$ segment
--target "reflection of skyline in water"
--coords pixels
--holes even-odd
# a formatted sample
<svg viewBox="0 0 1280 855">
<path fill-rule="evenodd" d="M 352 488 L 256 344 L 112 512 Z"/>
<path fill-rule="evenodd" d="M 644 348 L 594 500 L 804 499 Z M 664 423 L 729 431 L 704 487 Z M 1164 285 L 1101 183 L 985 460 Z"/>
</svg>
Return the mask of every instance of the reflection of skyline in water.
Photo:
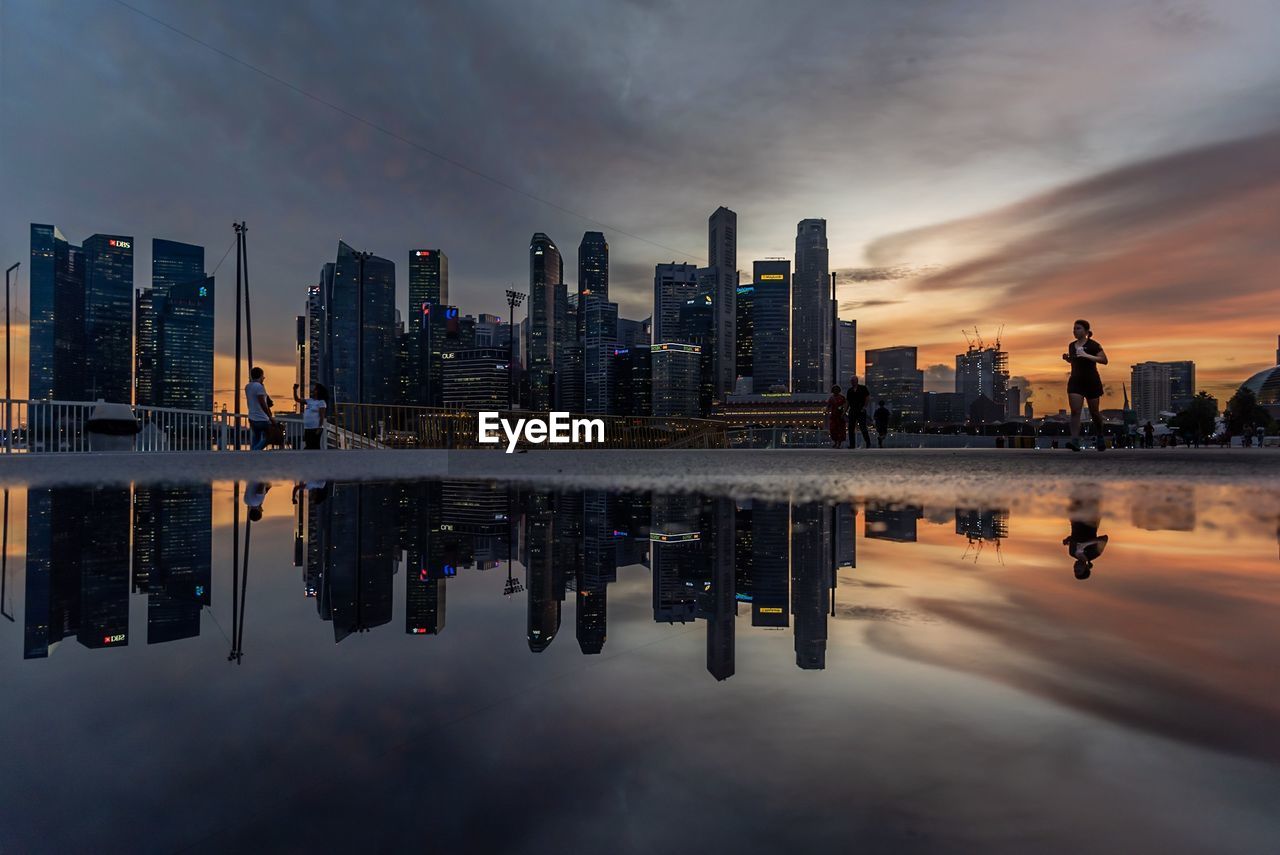
<svg viewBox="0 0 1280 855">
<path fill-rule="evenodd" d="M 1280 581 L 1270 520 L 1223 531 L 1212 507 L 1191 520 L 1184 505 L 1135 509 L 1084 489 L 1059 494 L 1050 511 L 862 501 L 842 505 L 593 491 L 545 491 L 478 483 L 316 484 L 170 489 L 18 491 L 8 589 L 15 623 L 0 623 L 0 662 L 15 696 L 3 720 L 18 739 L 9 791 L 21 851 L 65 848 L 73 829 L 92 830 L 119 852 L 133 833 L 180 847 L 213 827 L 242 827 L 248 841 L 270 815 L 317 849 L 369 825 L 461 844 L 491 805 L 491 781 L 535 774 L 554 762 L 566 787 L 592 797 L 550 814 L 551 792 L 511 807 L 510 826 L 527 829 L 552 816 L 634 827 L 644 849 L 661 848 L 663 819 L 695 801 L 719 830 L 739 829 L 727 851 L 742 851 L 763 832 L 734 825 L 749 816 L 770 825 L 811 807 L 815 790 L 837 805 L 864 804 L 877 830 L 884 816 L 930 845 L 961 839 L 964 851 L 1019 851 L 968 831 L 979 814 L 983 828 L 1013 829 L 1018 844 L 1049 832 L 1069 836 L 1081 811 L 1108 818 L 1089 827 L 1119 852 L 1137 841 L 1217 840 L 1222 824 L 1201 818 L 1190 833 L 1151 812 L 1198 793 L 1197 811 L 1230 811 L 1249 843 L 1265 838 L 1280 759 L 1280 709 L 1269 667 Z M 430 769 L 458 806 L 452 820 L 404 824 L 422 769 Z M 123 758 L 144 778 L 166 782 L 154 791 L 106 794 Z M 835 825 L 787 828 L 804 851 L 831 845 Z M 71 805 L 95 793 L 111 811 L 84 821 Z M 321 755 L 330 774 L 318 789 L 296 783 Z M 1091 579 L 1073 576 L 1075 552 L 1095 556 Z M 247 778 L 224 758 L 270 767 Z M 130 808 L 161 819 L 125 827 Z M 247 524 L 248 509 L 266 495 L 265 515 Z M 558 839 L 592 848 L 581 830 Z M 244 667 L 224 666 L 229 641 Z M 193 826 L 187 803 L 210 819 Z M 906 839 L 872 836 L 868 847 Z"/>
<path fill-rule="evenodd" d="M 955 507 L 953 518 L 911 503 L 872 501 L 840 504 L 734 500 L 701 496 L 566 490 L 542 491 L 507 485 L 445 481 L 389 483 L 308 483 L 294 486 L 294 566 L 300 570 L 302 592 L 332 629 L 335 642 L 391 624 L 397 599 L 403 598 L 405 635 L 437 636 L 447 630 L 449 584 L 460 574 L 523 564 L 522 580 L 509 584 L 506 593 L 526 596 L 526 636 L 530 652 L 547 651 L 562 630 L 564 602 L 572 596 L 574 637 L 582 654 L 600 654 L 608 647 L 609 587 L 617 582 L 619 567 L 649 568 L 654 622 L 672 624 L 706 621 L 706 670 L 719 681 L 734 675 L 739 615 L 755 630 L 790 631 L 797 667 L 808 670 L 826 667 L 828 620 L 835 612 L 840 567 L 856 567 L 858 515 L 864 539 L 915 544 L 918 524 L 952 519 L 968 555 L 1009 538 L 1009 510 Z M 129 593 L 147 596 L 147 644 L 161 644 L 200 636 L 202 612 L 213 603 L 213 488 L 139 486 L 132 488 L 50 488 L 29 490 L 27 505 L 27 570 L 24 656 L 42 659 L 70 636 L 89 649 L 129 645 Z M 1152 530 L 1194 528 L 1194 505 L 1186 500 L 1133 511 L 1133 525 Z M 1105 545 L 1094 524 L 1073 519 L 1065 543 L 1073 550 L 1082 530 Z M 244 504 L 260 505 L 269 485 L 245 485 Z M 1091 494 L 1072 495 L 1073 515 L 1082 507 L 1098 513 Z M 1077 551 L 1093 560 L 1101 554 L 1095 545 Z M 254 522 L 234 531 L 248 540 Z M 248 570 L 237 570 L 235 583 L 247 582 Z"/>
</svg>

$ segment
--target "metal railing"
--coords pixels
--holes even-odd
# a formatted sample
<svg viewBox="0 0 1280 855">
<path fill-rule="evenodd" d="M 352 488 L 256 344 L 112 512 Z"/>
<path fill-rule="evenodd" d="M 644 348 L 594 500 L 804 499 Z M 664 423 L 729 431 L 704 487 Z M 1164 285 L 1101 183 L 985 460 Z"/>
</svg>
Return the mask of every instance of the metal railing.
<svg viewBox="0 0 1280 855">
<path fill-rule="evenodd" d="M 507 441 L 487 445 L 479 442 L 479 413 L 456 409 L 340 403 L 334 405 L 321 446 L 333 449 L 506 449 Z M 144 451 L 196 451 L 248 449 L 250 444 L 249 422 L 246 414 L 145 406 L 130 407 L 139 427 L 130 444 L 127 437 L 116 437 L 112 447 Z M 86 427 L 97 403 L 93 402 L 4 400 L 3 447 L 6 453 L 86 452 L 93 450 L 95 441 Z M 704 419 L 576 415 L 572 418 L 600 419 L 604 427 L 604 442 L 579 441 L 562 444 L 531 443 L 522 438 L 517 447 L 565 449 L 584 448 L 640 449 L 679 448 L 726 448 L 730 444 L 723 422 Z M 278 414 L 277 421 L 285 426 L 285 448 L 303 448 L 303 427 L 301 414 Z M 548 419 L 549 412 L 502 411 L 498 414 L 513 424 L 520 419 Z"/>
</svg>

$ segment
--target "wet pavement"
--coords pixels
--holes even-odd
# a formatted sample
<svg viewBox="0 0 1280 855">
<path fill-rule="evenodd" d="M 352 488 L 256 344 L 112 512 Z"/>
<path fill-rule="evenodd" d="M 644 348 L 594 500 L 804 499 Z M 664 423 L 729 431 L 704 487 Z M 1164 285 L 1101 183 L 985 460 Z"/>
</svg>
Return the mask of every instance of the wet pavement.
<svg viewBox="0 0 1280 855">
<path fill-rule="evenodd" d="M 6 774 L 0 778 L 0 851 L 283 851 L 742 852 L 1273 852 L 1280 837 L 1280 621 L 1278 518 L 1195 482 L 1150 491 L 1139 484 L 1078 478 L 1052 490 L 1022 491 L 1005 503 L 851 492 L 837 501 L 638 489 L 611 491 L 461 480 L 353 483 L 334 480 L 9 489 L 0 646 Z"/>
</svg>

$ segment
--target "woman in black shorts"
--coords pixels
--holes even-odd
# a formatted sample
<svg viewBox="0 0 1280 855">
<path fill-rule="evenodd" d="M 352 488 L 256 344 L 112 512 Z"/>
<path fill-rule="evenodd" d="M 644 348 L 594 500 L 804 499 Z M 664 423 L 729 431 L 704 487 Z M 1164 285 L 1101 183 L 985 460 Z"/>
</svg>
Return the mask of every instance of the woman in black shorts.
<svg viewBox="0 0 1280 855">
<path fill-rule="evenodd" d="M 1074 339 L 1062 357 L 1072 367 L 1067 389 L 1071 411 L 1071 440 L 1066 446 L 1074 451 L 1081 450 L 1078 443 L 1081 431 L 1081 413 L 1083 405 L 1087 400 L 1095 433 L 1098 451 L 1106 450 L 1100 407 L 1100 399 L 1104 390 L 1097 366 L 1109 363 L 1103 348 L 1092 337 L 1092 332 L 1088 321 L 1081 319 L 1075 321 L 1073 329 Z"/>
</svg>

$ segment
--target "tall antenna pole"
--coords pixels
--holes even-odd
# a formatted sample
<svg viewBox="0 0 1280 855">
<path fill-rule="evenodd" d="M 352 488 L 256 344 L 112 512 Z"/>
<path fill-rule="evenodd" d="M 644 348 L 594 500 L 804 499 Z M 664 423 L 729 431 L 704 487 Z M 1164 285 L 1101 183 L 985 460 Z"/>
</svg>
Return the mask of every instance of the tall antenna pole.
<svg viewBox="0 0 1280 855">
<path fill-rule="evenodd" d="M 234 447 L 239 451 L 240 443 L 240 430 L 242 372 L 241 355 L 242 323 L 242 224 L 233 222 L 236 238 L 236 301 L 235 324 L 235 361 L 233 394 L 234 398 Z"/>
<path fill-rule="evenodd" d="M 837 386 L 839 382 L 838 369 L 839 338 L 838 305 L 836 294 L 836 272 L 832 271 L 830 275 L 831 285 L 831 318 L 832 328 L 831 348 L 832 370 L 832 384 Z"/>
<path fill-rule="evenodd" d="M 5 320 L 5 362 L 6 366 L 5 399 L 5 429 L 6 433 L 5 446 L 7 452 L 12 452 L 12 419 L 11 410 L 12 404 L 11 381 L 11 330 L 10 307 L 10 273 L 20 267 L 20 262 L 16 262 L 5 270 L 5 295 L 6 299 Z M 6 509 L 7 507 L 7 489 L 6 491 Z"/>
<path fill-rule="evenodd" d="M 246 347 L 248 364 L 252 368 L 254 364 L 252 342 L 252 332 L 249 281 L 247 266 L 247 226 L 243 220 L 240 225 L 242 263 L 243 267 L 243 277 Z"/>
</svg>

